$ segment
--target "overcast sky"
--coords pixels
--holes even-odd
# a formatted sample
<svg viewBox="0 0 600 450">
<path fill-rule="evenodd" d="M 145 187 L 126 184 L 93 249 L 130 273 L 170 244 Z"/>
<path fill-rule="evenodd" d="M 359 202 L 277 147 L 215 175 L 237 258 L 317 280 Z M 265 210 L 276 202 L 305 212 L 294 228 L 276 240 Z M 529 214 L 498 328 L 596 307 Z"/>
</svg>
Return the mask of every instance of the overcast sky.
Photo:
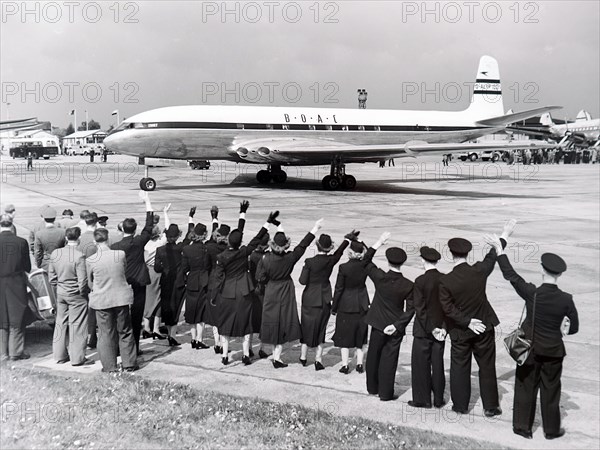
<svg viewBox="0 0 600 450">
<path fill-rule="evenodd" d="M 223 2 L 74 2 L 27 2 L 28 13 L 24 14 L 24 2 L 2 2 L 0 73 L 2 84 L 1 118 L 37 117 L 64 128 L 69 122 L 68 111 L 76 108 L 78 123 L 85 119 L 85 110 L 106 129 L 114 120 L 110 114 L 118 108 L 121 118 L 156 107 L 186 104 L 234 104 L 357 108 L 357 88 L 366 88 L 369 94 L 367 108 L 460 110 L 467 106 L 479 58 L 487 53 L 499 60 L 505 109 L 524 110 L 546 105 L 563 105 L 564 109 L 553 114 L 557 118 L 573 117 L 583 108 L 596 117 L 600 116 L 600 1 L 462 2 L 339 1 L 335 2 L 228 2 L 227 7 L 231 12 L 223 17 Z M 221 88 L 232 91 L 222 99 Z"/>
</svg>

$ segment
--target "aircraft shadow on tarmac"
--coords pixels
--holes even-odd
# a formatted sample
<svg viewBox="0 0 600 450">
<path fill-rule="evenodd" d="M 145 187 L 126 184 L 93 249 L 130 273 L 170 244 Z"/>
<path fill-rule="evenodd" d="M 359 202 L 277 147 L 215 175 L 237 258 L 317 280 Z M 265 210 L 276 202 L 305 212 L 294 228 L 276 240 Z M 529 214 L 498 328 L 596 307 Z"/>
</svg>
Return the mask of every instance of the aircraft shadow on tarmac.
<svg viewBox="0 0 600 450">
<path fill-rule="evenodd" d="M 413 183 L 420 180 L 390 179 L 373 181 L 359 181 L 356 188 L 352 191 L 335 191 L 341 193 L 349 192 L 364 193 L 430 195 L 453 197 L 484 198 L 551 198 L 549 196 L 526 194 L 508 194 L 504 192 L 461 191 L 444 188 L 434 189 L 415 188 L 404 186 L 407 181 Z M 181 185 L 175 186 L 159 185 L 158 190 L 180 190 L 216 188 L 235 188 L 246 187 L 250 189 L 296 190 L 329 192 L 323 190 L 320 181 L 311 179 L 289 178 L 284 184 L 271 184 L 264 186 L 257 183 L 253 175 L 238 175 L 233 181 L 220 183 L 207 183 L 192 185 Z M 470 182 L 466 178 L 444 179 L 443 183 L 452 182 Z"/>
</svg>

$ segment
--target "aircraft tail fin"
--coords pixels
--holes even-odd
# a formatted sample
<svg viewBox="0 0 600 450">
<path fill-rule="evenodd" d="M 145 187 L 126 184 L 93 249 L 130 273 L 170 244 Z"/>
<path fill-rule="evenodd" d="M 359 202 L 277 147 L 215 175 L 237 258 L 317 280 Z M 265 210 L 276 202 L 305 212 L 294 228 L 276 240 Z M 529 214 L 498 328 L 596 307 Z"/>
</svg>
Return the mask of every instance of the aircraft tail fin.
<svg viewBox="0 0 600 450">
<path fill-rule="evenodd" d="M 584 110 L 582 110 L 577 114 L 576 121 L 588 121 L 592 119 L 592 118 L 590 113 Z"/>
<path fill-rule="evenodd" d="M 479 63 L 476 79 L 470 104 L 466 111 L 475 121 L 493 117 L 502 116 L 504 112 L 499 70 L 498 63 L 495 59 L 489 56 L 482 56 Z"/>
<path fill-rule="evenodd" d="M 540 122 L 541 124 L 546 126 L 550 126 L 554 125 L 554 123 L 550 113 L 548 112 L 540 116 Z"/>
</svg>

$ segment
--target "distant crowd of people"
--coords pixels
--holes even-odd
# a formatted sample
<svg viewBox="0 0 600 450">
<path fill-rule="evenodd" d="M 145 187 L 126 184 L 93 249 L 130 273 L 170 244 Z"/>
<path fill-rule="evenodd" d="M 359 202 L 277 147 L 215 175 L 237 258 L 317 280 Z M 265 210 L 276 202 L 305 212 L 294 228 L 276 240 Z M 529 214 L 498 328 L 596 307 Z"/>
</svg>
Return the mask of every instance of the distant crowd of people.
<svg viewBox="0 0 600 450">
<path fill-rule="evenodd" d="M 192 349 L 208 349 L 204 328 L 212 326 L 213 350 L 227 366 L 232 337 L 242 338 L 242 363 L 249 366 L 254 357 L 253 334 L 259 335 L 258 358 L 271 357 L 275 370 L 289 366 L 282 357 L 283 344 L 301 340 L 300 364 L 307 365 L 309 349 L 315 349 L 314 369 L 325 370 L 322 355 L 329 315 L 336 315 L 333 343 L 341 351 L 343 375 L 350 373 L 350 350 L 355 348 L 355 372 L 366 372 L 366 391 L 384 401 L 395 400 L 394 385 L 400 346 L 413 317 L 412 392 L 411 407 L 426 408 L 445 406 L 445 377 L 443 356 L 447 334 L 451 343 L 450 388 L 453 412 L 468 414 L 471 396 L 471 366 L 473 355 L 479 367 L 479 381 L 485 416 L 492 417 L 502 414 L 499 401 L 496 367 L 495 327 L 500 322 L 486 295 L 486 283 L 497 262 L 503 274 L 525 302 L 526 318 L 522 329 L 533 337 L 533 350 L 524 364 L 516 368 L 513 432 L 531 439 L 538 388 L 541 392 L 543 427 L 548 440 L 564 435 L 560 419 L 560 378 L 565 351 L 562 336 L 578 332 L 578 315 L 572 296 L 558 288 L 557 281 L 566 268 L 565 260 L 550 252 L 541 256 L 542 282 L 538 288 L 518 275 L 503 250 L 516 222 L 507 221 L 500 238 L 492 234 L 484 239 L 492 246 L 483 260 L 472 265 L 466 261 L 473 244 L 459 237 L 447 241 L 455 266 L 447 275 L 436 270 L 441 254 L 433 248 L 423 246 L 419 253 L 424 272 L 412 282 L 401 273 L 408 254 L 399 246 L 386 250 L 387 272 L 373 263 L 373 256 L 391 237 L 385 232 L 371 247 L 359 240 L 359 231 L 350 230 L 337 248 L 329 234 L 319 234 L 324 220 L 318 220 L 294 248 L 281 223 L 278 210 L 270 213 L 254 237 L 244 244 L 244 233 L 249 202 L 241 201 L 237 226 L 233 229 L 219 221 L 219 208 L 211 207 L 211 225 L 195 222 L 196 207 L 190 209 L 185 230 L 169 220 L 170 204 L 163 209 L 164 225 L 153 209 L 148 192 L 139 192 L 147 213 L 140 233 L 135 218 L 125 218 L 114 232 L 107 229 L 108 217 L 84 210 L 76 220 L 67 208 L 60 218 L 52 206 L 44 205 L 39 222 L 30 226 L 29 242 L 17 236 L 14 224 L 15 207 L 10 204 L 0 216 L 2 264 L 0 271 L 0 308 L 2 360 L 28 359 L 24 346 L 23 319 L 27 305 L 27 276 L 33 264 L 46 271 L 57 296 L 53 352 L 57 363 L 77 366 L 94 363 L 86 358 L 86 347 L 97 347 L 103 372 L 116 372 L 119 353 L 124 371 L 139 370 L 140 339 L 166 340 L 171 347 L 181 346 L 177 332 L 182 310 L 191 335 Z M 305 259 L 299 280 L 292 279 L 292 271 L 315 239 L 318 255 Z M 349 260 L 340 265 L 333 290 L 329 278 L 346 251 Z M 296 297 L 296 281 L 304 286 L 299 309 Z M 375 294 L 371 300 L 366 285 L 367 277 L 375 284 Z M 163 322 L 168 331 L 161 333 Z"/>
</svg>

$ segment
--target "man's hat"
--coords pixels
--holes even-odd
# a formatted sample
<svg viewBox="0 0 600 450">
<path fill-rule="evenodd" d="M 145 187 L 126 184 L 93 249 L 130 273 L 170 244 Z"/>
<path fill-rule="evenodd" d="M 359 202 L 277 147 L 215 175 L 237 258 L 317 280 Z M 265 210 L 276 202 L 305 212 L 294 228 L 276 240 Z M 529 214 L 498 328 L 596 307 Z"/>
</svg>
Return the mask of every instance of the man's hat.
<svg viewBox="0 0 600 450">
<path fill-rule="evenodd" d="M 194 229 L 194 233 L 199 236 L 204 235 L 202 234 L 206 233 L 207 229 L 206 225 L 202 224 L 203 223 L 199 223 L 195 225 Z"/>
<path fill-rule="evenodd" d="M 45 211 L 47 208 L 51 208 L 51 206 L 47 204 L 46 204 L 42 206 L 40 210 L 40 214 L 43 218 L 43 215 Z"/>
<path fill-rule="evenodd" d="M 321 234 L 317 242 L 317 246 L 320 251 L 324 251 L 327 252 L 333 249 L 333 244 L 330 236 L 326 234 Z"/>
<path fill-rule="evenodd" d="M 230 226 L 226 225 L 227 224 L 222 224 L 216 231 L 219 235 L 223 236 L 227 236 L 230 232 L 231 230 Z"/>
<path fill-rule="evenodd" d="M 51 207 L 48 207 L 43 211 L 42 216 L 45 219 L 55 219 L 57 214 L 55 209 Z"/>
<path fill-rule="evenodd" d="M 108 220 L 109 219 L 108 216 L 99 216 L 98 218 L 98 222 L 102 224 L 102 225 L 106 225 L 106 223 Z"/>
<path fill-rule="evenodd" d="M 231 247 L 238 248 L 241 244 L 243 235 L 241 231 L 237 229 L 235 229 L 229 233 L 228 240 Z"/>
<path fill-rule="evenodd" d="M 420 253 L 421 257 L 427 261 L 435 263 L 441 259 L 441 257 L 440 253 L 436 250 L 432 248 L 425 246 L 420 248 Z"/>
<path fill-rule="evenodd" d="M 169 238 L 174 238 L 179 237 L 180 233 L 179 227 L 175 224 L 171 224 L 167 230 L 166 231 L 166 237 Z"/>
<path fill-rule="evenodd" d="M 557 275 L 562 273 L 566 271 L 567 267 L 566 262 L 559 256 L 555 254 L 551 253 L 544 253 L 541 257 L 541 263 L 544 269 L 549 273 Z"/>
<path fill-rule="evenodd" d="M 73 216 L 73 211 L 70 209 L 65 209 L 64 211 L 63 209 L 62 215 L 65 216 Z"/>
<path fill-rule="evenodd" d="M 448 246 L 450 250 L 453 255 L 461 256 L 465 256 L 471 251 L 472 247 L 471 242 L 465 239 L 461 238 L 453 238 L 448 241 Z"/>
<path fill-rule="evenodd" d="M 386 250 L 386 257 L 389 263 L 393 265 L 401 265 L 407 260 L 407 256 L 406 252 L 402 249 L 397 247 L 392 247 Z"/>
<path fill-rule="evenodd" d="M 288 241 L 288 239 L 284 232 L 277 232 L 274 236 L 273 241 L 275 244 L 281 247 L 287 245 Z"/>
<path fill-rule="evenodd" d="M 6 213 L 11 214 L 16 210 L 15 206 L 12 204 L 10 204 L 6 206 L 4 210 Z"/>
</svg>

